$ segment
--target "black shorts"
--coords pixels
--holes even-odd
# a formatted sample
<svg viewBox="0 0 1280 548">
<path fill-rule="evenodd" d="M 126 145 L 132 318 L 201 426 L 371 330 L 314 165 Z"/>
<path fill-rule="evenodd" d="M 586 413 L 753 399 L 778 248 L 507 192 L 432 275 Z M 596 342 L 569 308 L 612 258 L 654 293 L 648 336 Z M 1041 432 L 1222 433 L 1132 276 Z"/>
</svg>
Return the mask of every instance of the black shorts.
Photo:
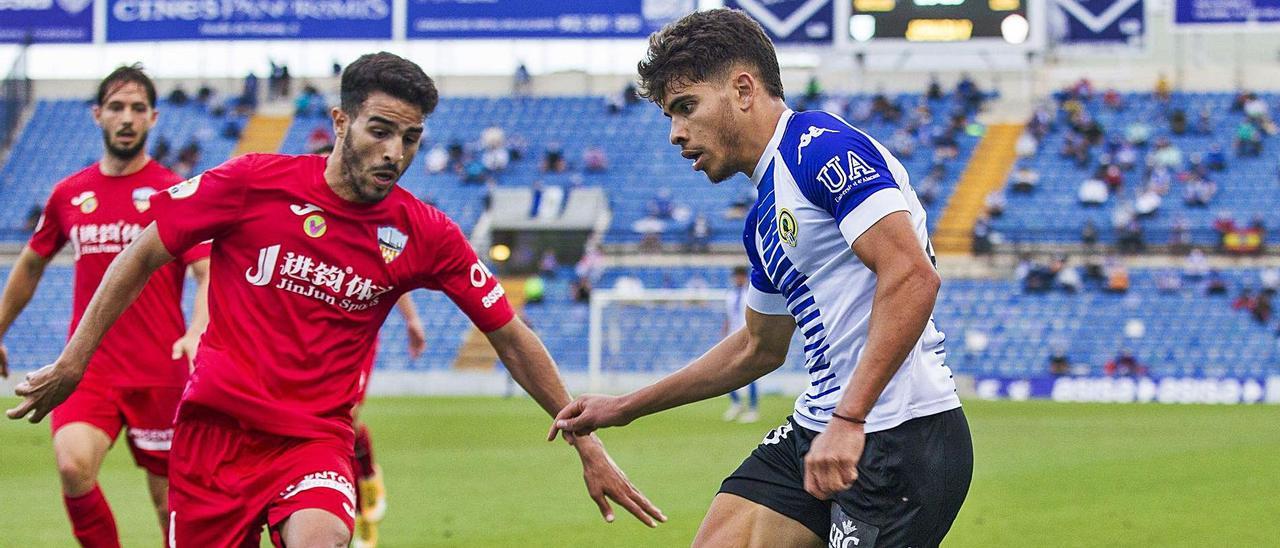
<svg viewBox="0 0 1280 548">
<path fill-rule="evenodd" d="M 867 434 L 864 451 L 858 463 L 858 477 L 852 488 L 836 495 L 834 502 L 818 500 L 804 490 L 803 461 L 817 432 L 800 427 L 789 417 L 786 423 L 772 432 L 722 484 L 720 492 L 740 496 L 798 521 L 835 547 L 877 548 L 938 546 L 949 530 L 966 497 L 971 480 L 973 464 L 972 441 L 963 411 L 959 408 L 908 421 L 892 429 Z"/>
</svg>

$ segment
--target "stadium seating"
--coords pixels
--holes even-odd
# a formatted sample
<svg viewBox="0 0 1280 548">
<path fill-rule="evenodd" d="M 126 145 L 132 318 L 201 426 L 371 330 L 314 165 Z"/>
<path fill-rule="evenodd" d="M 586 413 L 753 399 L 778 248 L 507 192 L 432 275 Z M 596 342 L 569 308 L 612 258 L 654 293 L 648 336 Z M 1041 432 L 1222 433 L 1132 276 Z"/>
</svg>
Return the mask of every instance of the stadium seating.
<svg viewBox="0 0 1280 548">
<path fill-rule="evenodd" d="M 664 187 L 672 192 L 676 203 L 687 206 L 693 214 L 705 213 L 712 226 L 711 242 L 738 242 L 742 229 L 741 220 L 724 219 L 723 212 L 749 188 L 743 176 L 720 185 L 709 185 L 702 173 L 696 173 L 668 141 L 669 123 L 659 109 L 647 104 L 635 105 L 616 114 L 609 114 L 601 97 L 539 97 L 531 98 L 445 98 L 428 121 L 423 150 L 400 183 L 416 195 L 437 204 L 468 231 L 482 212 L 484 184 L 467 184 L 455 173 L 428 174 L 423 160 L 429 147 L 456 141 L 467 145 L 478 141 L 482 130 L 493 125 L 504 129 L 508 138 L 518 137 L 528 141 L 523 160 L 515 161 L 495 179 L 503 186 L 529 186 L 536 181 L 570 188 L 580 176 L 582 184 L 607 188 L 615 216 L 605 241 L 612 243 L 636 242 L 641 237 L 632 230 L 633 223 L 645 216 L 645 205 Z M 978 138 L 962 134 L 959 139 L 960 156 L 951 162 L 938 201 L 928 209 L 932 229 Z M 327 118 L 296 118 L 280 150 L 284 153 L 303 153 L 308 133 L 319 125 L 329 125 Z M 564 173 L 550 174 L 540 172 L 542 153 L 552 145 L 562 145 L 569 167 Z M 582 150 L 592 145 L 603 147 L 610 166 L 605 173 L 582 173 Z M 928 172 L 932 150 L 922 145 L 913 158 L 901 158 L 916 183 Z M 897 126 L 876 118 L 859 127 L 886 144 Z M 953 108 L 950 98 L 928 102 L 934 116 L 928 131 L 946 123 L 946 115 Z M 668 242 L 683 242 L 688 222 L 669 224 L 663 238 Z M 908 112 L 925 99 L 919 95 L 903 95 L 896 99 Z"/>
<path fill-rule="evenodd" d="M 1174 294 L 1158 293 L 1154 280 L 1158 270 L 1133 270 L 1129 294 L 1115 295 L 1092 289 L 1076 294 L 1059 293 L 1024 294 L 1013 280 L 946 279 L 934 313 L 939 327 L 948 335 L 948 363 L 958 373 L 1017 377 L 1047 375 L 1050 353 L 1060 348 L 1081 371 L 1101 374 L 1103 365 L 1120 350 L 1127 349 L 1155 375 L 1254 376 L 1277 373 L 1277 339 L 1272 327 L 1256 324 L 1247 313 L 1231 309 L 1229 296 L 1207 296 L 1199 284 L 1188 283 Z M 672 356 L 695 357 L 720 338 L 720 307 L 701 310 L 681 309 L 682 314 L 655 314 L 641 309 L 618 311 L 618 329 L 627 332 L 628 350 L 618 368 L 635 371 L 668 370 Z M 568 276 L 563 274 L 547 287 L 547 303 L 526 307 L 526 314 L 563 369 L 581 369 L 587 366 L 587 306 L 568 301 Z M 638 279 L 648 288 L 726 287 L 729 268 L 651 268 L 608 269 L 598 287 L 611 287 L 622 275 Z M 1258 287 L 1257 269 L 1224 270 L 1231 297 L 1243 287 Z M 784 368 L 800 372 L 802 361 L 795 351 Z M 1126 325 L 1141 326 L 1139 337 L 1126 335 Z"/>
<path fill-rule="evenodd" d="M 78 100 L 41 100 L 35 106 L 35 111 L 28 124 L 15 141 L 8 161 L 0 170 L 0 241 L 20 242 L 29 237 L 24 228 L 27 212 L 34 206 L 43 206 L 53 186 L 60 180 L 99 159 L 102 153 L 101 131 L 94 125 L 87 102 Z M 158 124 L 151 132 L 148 145 L 153 147 L 158 137 L 167 137 L 175 151 L 193 139 L 201 144 L 201 160 L 194 172 L 210 168 L 227 159 L 235 145 L 235 140 L 222 137 L 219 131 L 224 121 L 211 115 L 201 106 L 193 102 L 179 107 L 162 100 L 158 106 L 161 113 Z"/>
<path fill-rule="evenodd" d="M 1240 223 L 1247 223 L 1254 215 L 1272 213 L 1280 204 L 1275 146 L 1264 138 L 1263 154 L 1257 157 L 1238 157 L 1232 149 L 1237 125 L 1246 118 L 1243 113 L 1230 111 L 1234 95 L 1226 93 L 1174 93 L 1169 103 L 1160 103 L 1152 94 L 1123 94 L 1125 109 L 1114 111 L 1104 107 L 1098 97 L 1084 103 L 1085 109 L 1103 128 L 1106 140 L 1123 137 L 1127 125 L 1137 121 L 1147 122 L 1153 128 L 1152 141 L 1164 136 L 1183 151 L 1184 162 L 1194 153 L 1204 153 L 1215 143 L 1228 155 L 1227 171 L 1211 173 L 1211 179 L 1218 184 L 1218 193 L 1208 207 L 1189 207 L 1183 203 L 1183 185 L 1176 181 L 1157 212 L 1142 222 L 1146 243 L 1163 244 L 1169 243 L 1175 221 L 1181 217 L 1188 222 L 1193 244 L 1216 245 L 1218 237 L 1211 227 L 1215 215 L 1221 211 L 1230 212 Z M 1052 243 L 1079 243 L 1081 230 L 1088 219 L 1099 229 L 1099 242 L 1114 243 L 1117 239 L 1111 220 L 1112 211 L 1123 201 L 1131 203 L 1142 187 L 1142 164 L 1125 174 L 1124 188 L 1101 206 L 1085 207 L 1077 202 L 1080 183 L 1097 169 L 1101 146 L 1095 147 L 1089 167 L 1082 169 L 1071 159 L 1060 156 L 1068 130 L 1065 116 L 1059 113 L 1054 130 L 1040 144 L 1039 154 L 1023 162 L 1040 172 L 1039 188 L 1029 194 L 1009 192 L 1006 212 L 991 223 L 1007 242 Z M 1168 114 L 1178 108 L 1185 109 L 1191 127 L 1201 109 L 1206 107 L 1212 112 L 1212 133 L 1203 136 L 1190 129 L 1182 136 L 1170 132 Z M 1280 97 L 1274 94 L 1259 94 L 1268 104 L 1275 105 Z M 1140 159 L 1150 150 L 1149 146 L 1140 149 Z"/>
</svg>

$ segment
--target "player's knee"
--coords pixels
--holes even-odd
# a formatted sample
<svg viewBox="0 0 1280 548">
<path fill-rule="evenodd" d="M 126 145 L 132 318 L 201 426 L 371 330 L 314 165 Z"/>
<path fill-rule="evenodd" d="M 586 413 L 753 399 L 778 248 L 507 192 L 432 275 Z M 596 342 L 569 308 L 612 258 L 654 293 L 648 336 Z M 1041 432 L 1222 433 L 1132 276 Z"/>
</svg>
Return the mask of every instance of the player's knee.
<svg viewBox="0 0 1280 548">
<path fill-rule="evenodd" d="M 96 482 L 97 471 L 90 459 L 82 458 L 66 455 L 58 455 L 57 468 L 65 495 L 78 496 L 91 491 Z"/>
<path fill-rule="evenodd" d="M 344 526 L 315 527 L 301 535 L 296 542 L 286 543 L 287 548 L 346 548 L 351 543 L 351 533 Z"/>
</svg>

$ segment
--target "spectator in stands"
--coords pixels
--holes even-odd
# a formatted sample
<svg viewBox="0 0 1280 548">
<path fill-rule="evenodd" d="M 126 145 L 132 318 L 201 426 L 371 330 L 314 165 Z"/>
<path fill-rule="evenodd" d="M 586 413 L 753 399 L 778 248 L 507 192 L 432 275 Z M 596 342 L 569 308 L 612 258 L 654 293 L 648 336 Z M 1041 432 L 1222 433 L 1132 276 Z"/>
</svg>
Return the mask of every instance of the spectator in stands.
<svg viewBox="0 0 1280 548">
<path fill-rule="evenodd" d="M 426 153 L 424 161 L 428 174 L 436 174 L 444 172 L 447 169 L 449 161 L 449 154 L 443 144 L 437 143 Z"/>
<path fill-rule="evenodd" d="M 1121 349 L 1115 357 L 1104 365 L 1104 374 L 1107 376 L 1131 376 L 1135 377 L 1145 375 L 1147 370 L 1145 366 L 1141 365 L 1128 349 Z"/>
<path fill-rule="evenodd" d="M 222 138 L 229 140 L 237 140 L 241 137 L 243 130 L 243 123 L 240 118 L 233 116 L 228 116 L 224 122 L 219 132 Z"/>
<path fill-rule="evenodd" d="M 603 148 L 597 145 L 591 145 L 583 153 L 583 163 L 585 171 L 591 173 L 602 173 L 608 170 L 608 163 L 606 154 Z"/>
<path fill-rule="evenodd" d="M 975 222 L 972 232 L 972 252 L 977 255 L 983 255 L 992 252 L 994 247 L 993 236 L 994 232 L 990 225 L 989 215 L 985 214 L 981 214 Z"/>
<path fill-rule="evenodd" d="M 1054 259 L 1050 266 L 1050 271 L 1054 277 L 1054 286 L 1069 293 L 1075 293 L 1083 289 L 1083 279 L 1078 268 L 1070 264 L 1068 260 L 1065 256 L 1059 256 Z"/>
<path fill-rule="evenodd" d="M 201 159 L 201 147 L 197 142 L 192 141 L 179 150 L 176 161 L 171 168 L 174 173 L 185 179 L 192 176 Z"/>
<path fill-rule="evenodd" d="M 302 93 L 295 100 L 295 116 L 300 117 L 322 117 L 327 115 L 328 110 L 325 99 L 316 87 L 308 83 L 304 85 Z"/>
<path fill-rule="evenodd" d="M 1152 132 L 1151 126 L 1140 119 L 1129 124 L 1126 129 L 1125 134 L 1126 140 L 1131 144 L 1138 147 L 1144 147 L 1149 142 Z"/>
<path fill-rule="evenodd" d="M 1272 266 L 1268 266 L 1260 271 L 1259 276 L 1261 287 L 1265 290 L 1275 292 L 1280 291 L 1280 267 Z"/>
<path fill-rule="evenodd" d="M 40 219 L 43 213 L 43 209 L 40 205 L 36 204 L 29 209 L 26 215 L 24 223 L 24 230 L 29 233 L 33 233 L 40 224 Z"/>
<path fill-rule="evenodd" d="M 1171 97 L 1172 89 L 1171 83 L 1165 75 L 1162 73 L 1159 75 L 1154 88 L 1154 94 L 1157 100 L 1161 102 L 1168 102 Z"/>
<path fill-rule="evenodd" d="M 755 203 L 757 196 L 756 190 L 754 186 L 747 186 L 737 193 L 724 213 L 724 218 L 732 220 L 736 220 L 745 218 L 748 208 Z"/>
<path fill-rule="evenodd" d="M 1128 222 L 1121 226 L 1117 230 L 1117 245 L 1121 253 L 1142 253 L 1145 249 L 1145 241 L 1143 228 L 1136 218 L 1131 218 Z"/>
<path fill-rule="evenodd" d="M 945 174 L 945 166 L 936 163 L 930 170 L 921 183 L 918 189 L 918 197 L 924 205 L 930 206 L 938 202 L 941 195 L 942 189 L 941 185 Z"/>
<path fill-rule="evenodd" d="M 482 159 L 473 155 L 469 155 L 465 158 L 461 174 L 463 183 L 469 183 L 476 184 L 484 182 L 487 178 L 488 173 Z"/>
<path fill-rule="evenodd" d="M 1224 246 L 1226 237 L 1231 234 L 1237 231 L 1238 227 L 1236 222 L 1230 211 L 1226 210 L 1219 210 L 1216 214 L 1211 226 L 1218 236 L 1218 246 L 1220 251 Z"/>
<path fill-rule="evenodd" d="M 1199 249 L 1193 249 L 1184 261 L 1183 270 L 1183 276 L 1191 280 L 1199 280 L 1207 276 L 1211 270 L 1206 255 Z"/>
<path fill-rule="evenodd" d="M 333 145 L 333 137 L 328 126 L 324 125 L 316 125 L 308 135 L 305 145 L 307 151 L 314 154 L 317 151 Z"/>
<path fill-rule="evenodd" d="M 1025 159 L 1035 156 L 1038 151 L 1039 142 L 1035 135 L 1030 131 L 1024 131 L 1019 137 L 1015 144 L 1015 153 L 1019 159 Z"/>
<path fill-rule="evenodd" d="M 1176 254 L 1180 254 L 1187 253 L 1191 248 L 1190 222 L 1183 216 L 1179 215 L 1174 220 L 1170 228 L 1170 234 L 1169 248 L 1171 253 Z"/>
<path fill-rule="evenodd" d="M 528 144 L 527 140 L 521 135 L 517 134 L 507 136 L 507 146 L 509 153 L 510 161 L 514 162 L 522 160 L 526 155 Z"/>
<path fill-rule="evenodd" d="M 1049 361 L 1049 371 L 1052 376 L 1063 376 L 1071 374 L 1071 365 L 1064 349 L 1056 348 L 1052 352 Z"/>
<path fill-rule="evenodd" d="M 1224 171 L 1226 168 L 1226 163 L 1227 159 L 1225 154 L 1222 149 L 1221 145 L 1217 144 L 1212 144 L 1205 156 L 1205 163 L 1208 168 L 1213 171 Z"/>
<path fill-rule="evenodd" d="M 1216 269 L 1210 269 L 1205 280 L 1206 295 L 1225 295 L 1227 292 L 1227 284 L 1221 273 Z"/>
<path fill-rule="evenodd" d="M 178 83 L 170 93 L 168 97 L 168 102 L 170 105 L 179 107 L 187 105 L 190 101 L 190 97 L 181 83 Z"/>
<path fill-rule="evenodd" d="M 1210 135 L 1213 131 L 1212 114 L 1211 109 L 1208 105 L 1204 105 L 1199 110 L 1194 128 L 1195 133 L 1199 135 Z"/>
<path fill-rule="evenodd" d="M 259 86 L 259 80 L 255 73 L 250 72 L 246 77 L 244 81 L 242 92 L 237 102 L 237 107 L 242 110 L 250 111 L 255 110 L 258 102 Z"/>
<path fill-rule="evenodd" d="M 811 75 L 806 85 L 804 94 L 800 104 L 802 110 L 806 110 L 817 106 L 822 96 L 822 88 L 821 83 L 816 75 Z"/>
<path fill-rule="evenodd" d="M 1166 137 L 1161 137 L 1156 141 L 1154 149 L 1149 157 L 1152 167 L 1163 167 L 1173 171 L 1180 169 L 1183 163 L 1183 154 L 1181 150 Z"/>
<path fill-rule="evenodd" d="M 1274 121 L 1270 118 L 1269 108 L 1266 102 L 1256 94 L 1251 93 L 1243 106 L 1243 110 L 1250 123 L 1262 132 L 1269 135 L 1276 133 Z"/>
<path fill-rule="evenodd" d="M 695 217 L 693 222 L 689 225 L 688 236 L 686 243 L 686 251 L 692 253 L 705 253 L 709 251 L 709 243 L 711 236 L 711 228 L 710 223 L 704 213 L 698 213 Z"/>
<path fill-rule="evenodd" d="M 1003 190 L 999 190 L 991 192 L 987 195 L 984 201 L 985 211 L 990 218 L 997 218 L 1002 216 L 1007 205 L 1007 198 Z"/>
<path fill-rule="evenodd" d="M 1236 151 L 1238 156 L 1254 157 L 1261 156 L 1262 148 L 1261 136 L 1256 126 L 1249 122 L 1242 122 L 1237 126 L 1235 138 L 1235 145 Z"/>
<path fill-rule="evenodd" d="M 557 271 L 559 267 L 559 263 L 554 250 L 548 249 L 543 252 L 538 264 L 539 275 L 548 279 L 554 279 L 557 275 Z"/>
<path fill-rule="evenodd" d="M 1121 94 L 1114 88 L 1108 88 L 1103 94 L 1102 99 L 1103 105 L 1108 108 L 1115 111 L 1123 110 L 1124 107 Z"/>
<path fill-rule="evenodd" d="M 1175 135 L 1182 135 L 1186 133 L 1188 121 L 1185 110 L 1181 108 L 1176 108 L 1170 113 L 1168 118 L 1170 129 Z"/>
<path fill-rule="evenodd" d="M 1265 325 L 1270 322 L 1273 316 L 1272 292 L 1262 291 L 1257 295 L 1255 305 L 1251 311 L 1251 314 L 1254 320 L 1261 325 Z"/>
<path fill-rule="evenodd" d="M 1143 218 L 1153 216 L 1158 210 L 1162 202 L 1162 198 L 1152 185 L 1147 185 L 1138 195 L 1135 199 L 1134 204 L 1134 211 L 1139 218 Z"/>
<path fill-rule="evenodd" d="M 939 81 L 936 73 L 930 73 L 929 82 L 926 89 L 925 97 L 929 100 L 937 100 L 942 98 L 943 94 L 940 81 Z"/>
<path fill-rule="evenodd" d="M 532 78 L 531 74 L 524 63 L 520 62 L 517 67 L 513 76 L 513 95 L 520 97 L 528 96 L 532 90 Z"/>
<path fill-rule="evenodd" d="M 215 100 L 215 92 L 212 87 L 206 84 L 202 84 L 197 93 L 195 100 L 202 107 L 208 108 Z"/>
<path fill-rule="evenodd" d="M 660 189 L 656 195 L 646 205 L 646 214 L 650 217 L 661 220 L 668 220 L 672 219 L 675 207 L 670 190 L 664 187 Z"/>
<path fill-rule="evenodd" d="M 491 126 L 481 132 L 481 143 L 482 151 L 481 160 L 487 171 L 493 173 L 505 171 L 511 161 L 505 132 L 501 127 Z"/>
<path fill-rule="evenodd" d="M 1125 293 L 1129 290 L 1130 284 L 1130 276 L 1127 268 L 1117 257 L 1111 256 L 1105 260 L 1103 268 L 1106 279 L 1106 291 L 1114 293 Z"/>
<path fill-rule="evenodd" d="M 1107 185 L 1097 176 L 1086 179 L 1079 188 L 1078 195 L 1078 199 L 1081 204 L 1087 206 L 1096 205 L 1100 205 L 1106 202 L 1109 196 Z"/>
<path fill-rule="evenodd" d="M 1212 200 L 1217 192 L 1217 185 L 1213 181 L 1197 177 L 1193 177 L 1187 181 L 1184 191 L 1184 202 L 1187 206 L 1196 207 L 1206 207 Z"/>
<path fill-rule="evenodd" d="M 913 157 L 917 146 L 917 141 L 911 132 L 900 128 L 894 132 L 890 140 L 890 145 L 891 151 L 895 157 L 909 159 Z"/>
<path fill-rule="evenodd" d="M 1137 164 L 1138 158 L 1138 152 L 1135 146 L 1125 141 L 1118 141 L 1113 158 L 1113 162 L 1123 171 L 1129 171 Z"/>
<path fill-rule="evenodd" d="M 1092 219 L 1087 219 L 1081 229 L 1081 241 L 1087 248 L 1091 248 L 1097 243 L 1099 235 L 1098 229 Z"/>
<path fill-rule="evenodd" d="M 1091 156 L 1089 144 L 1085 138 L 1077 132 L 1071 130 L 1065 135 L 1063 147 L 1061 152 L 1063 157 L 1074 159 L 1077 166 L 1082 167 L 1089 165 Z"/>
<path fill-rule="evenodd" d="M 1122 170 L 1117 166 L 1113 164 L 1108 164 L 1100 167 L 1100 177 L 1107 186 L 1109 193 L 1114 194 L 1120 191 L 1123 187 L 1124 179 Z"/>
<path fill-rule="evenodd" d="M 1013 191 L 1023 193 L 1030 193 L 1034 191 L 1039 182 L 1040 176 L 1038 171 L 1026 164 L 1022 164 L 1015 170 L 1011 179 L 1011 187 Z"/>
<path fill-rule="evenodd" d="M 1158 273 L 1155 282 L 1157 291 L 1163 294 L 1172 294 L 1178 292 L 1181 288 L 1182 284 L 1181 279 L 1176 272 L 1170 269 L 1166 269 Z"/>
<path fill-rule="evenodd" d="M 956 88 L 956 93 L 964 103 L 966 114 L 973 114 L 980 108 L 984 98 L 984 94 L 968 73 L 962 73 Z"/>
<path fill-rule="evenodd" d="M 545 148 L 542 164 L 542 171 L 546 173 L 563 173 L 567 168 L 567 163 L 563 151 L 563 149 L 559 143 L 551 143 Z"/>
<path fill-rule="evenodd" d="M 1238 295 L 1232 302 L 1231 306 L 1232 310 L 1251 312 L 1256 304 L 1256 297 L 1252 289 L 1243 287 Z"/>
<path fill-rule="evenodd" d="M 151 154 L 155 161 L 162 165 L 169 166 L 169 155 L 171 151 L 171 143 L 165 136 L 158 136 L 157 138 Z"/>
</svg>

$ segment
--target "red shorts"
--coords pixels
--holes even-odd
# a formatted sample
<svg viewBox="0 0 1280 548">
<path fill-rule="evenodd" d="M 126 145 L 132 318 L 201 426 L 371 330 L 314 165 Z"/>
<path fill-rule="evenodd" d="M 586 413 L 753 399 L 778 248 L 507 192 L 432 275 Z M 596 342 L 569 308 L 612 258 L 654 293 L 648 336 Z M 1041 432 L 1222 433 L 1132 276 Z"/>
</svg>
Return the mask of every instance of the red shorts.
<svg viewBox="0 0 1280 548">
<path fill-rule="evenodd" d="M 101 430 L 114 442 L 123 427 L 127 426 L 128 444 L 136 464 L 153 474 L 163 476 L 168 474 L 170 448 L 176 409 L 184 387 L 107 387 L 95 384 L 79 385 L 69 398 L 53 410 L 50 425 L 54 433 L 67 424 L 78 422 L 87 423 Z"/>
<path fill-rule="evenodd" d="M 176 423 L 173 443 L 169 493 L 170 527 L 169 548 L 209 548 L 258 546 L 263 525 L 270 527 L 273 544 L 283 546 L 278 526 L 294 512 L 306 509 L 322 509 L 338 517 L 352 530 L 357 509 L 351 464 L 353 449 L 334 440 L 318 440 L 286 437 L 243 428 L 233 419 L 215 411 L 191 406 Z"/>
</svg>

